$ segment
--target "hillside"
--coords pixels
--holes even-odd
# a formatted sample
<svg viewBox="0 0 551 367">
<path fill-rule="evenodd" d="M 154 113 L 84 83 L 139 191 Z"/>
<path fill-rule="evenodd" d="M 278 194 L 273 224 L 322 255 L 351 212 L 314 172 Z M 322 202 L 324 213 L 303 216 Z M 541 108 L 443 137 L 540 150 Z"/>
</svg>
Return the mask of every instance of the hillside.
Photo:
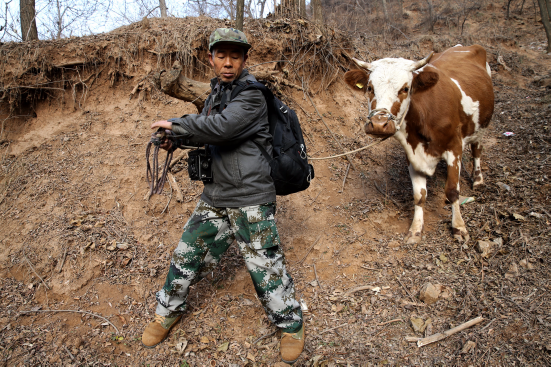
<svg viewBox="0 0 551 367">
<path fill-rule="evenodd" d="M 277 224 L 299 297 L 308 305 L 306 350 L 296 365 L 321 366 L 382 364 L 401 365 L 547 365 L 551 362 L 550 168 L 551 56 L 544 54 L 545 34 L 529 11 L 506 22 L 502 9 L 485 8 L 467 21 L 468 31 L 462 37 L 439 23 L 433 34 L 416 27 L 416 9 L 411 6 L 408 37 L 397 40 L 375 37 L 353 38 L 333 28 L 320 29 L 310 22 L 281 19 L 254 20 L 244 26 L 253 46 L 248 64 L 252 73 L 267 75 L 270 87 L 299 114 L 311 157 L 324 157 L 359 148 L 373 141 L 363 131 L 367 107 L 364 100 L 350 91 L 341 80 L 345 71 L 351 68 L 350 55 L 371 61 L 385 56 L 417 59 L 460 43 L 466 45 L 478 43 L 487 49 L 496 95 L 494 118 L 485 136 L 483 159 L 484 188 L 471 191 L 471 153 L 465 152 L 460 194 L 476 200 L 460 207 L 472 239 L 467 244 L 454 243 L 450 228 L 451 210 L 444 197 L 446 166 L 442 162 L 428 184 L 424 240 L 420 245 L 403 244 L 413 213 L 412 190 L 403 149 L 392 138 L 351 158 L 313 161 L 317 177 L 306 192 L 278 198 Z M 89 37 L 0 45 L 1 132 L 0 137 L 0 303 L 0 357 L 4 365 L 109 365 L 272 366 L 279 361 L 278 336 L 264 314 L 237 247 L 233 244 L 217 270 L 191 289 L 189 310 L 166 342 L 152 350 L 143 348 L 139 338 L 154 312 L 156 291 L 163 285 L 173 249 L 203 187 L 189 180 L 183 159 L 171 170 L 184 199 L 178 203 L 175 184 L 166 185 L 163 193 L 146 200 L 145 153 L 152 121 L 198 112 L 194 105 L 165 95 L 158 87 L 158 77 L 178 60 L 188 78 L 206 83 L 213 75 L 206 62 L 208 34 L 227 21 L 202 17 L 179 19 L 149 19 L 108 33 Z M 485 322 L 421 349 L 405 340 L 406 336 L 426 336 L 452 328 L 480 315 Z M 429 306 L 419 300 L 419 292 L 426 281 L 439 285 L 442 292 L 437 302 Z M 476 249 L 479 239 L 491 244 L 491 254 L 485 257 Z M 411 329 L 418 319 L 427 326 L 422 332 Z"/>
</svg>

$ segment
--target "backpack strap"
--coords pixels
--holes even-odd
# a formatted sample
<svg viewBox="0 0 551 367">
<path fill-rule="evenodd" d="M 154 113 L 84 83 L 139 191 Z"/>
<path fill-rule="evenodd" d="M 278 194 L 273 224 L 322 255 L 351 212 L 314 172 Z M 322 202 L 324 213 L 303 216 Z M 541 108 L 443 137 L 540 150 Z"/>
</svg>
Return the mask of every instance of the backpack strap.
<svg viewBox="0 0 551 367">
<path fill-rule="evenodd" d="M 274 98 L 273 93 L 263 84 L 257 81 L 252 81 L 248 80 L 244 82 L 237 82 L 236 87 L 232 90 L 231 97 L 230 101 L 234 99 L 238 94 L 247 89 L 256 89 L 260 90 L 263 94 L 266 100 L 270 100 Z"/>
<path fill-rule="evenodd" d="M 252 81 L 248 80 L 244 82 L 237 82 L 235 87 L 232 91 L 230 99 L 230 102 L 240 93 L 245 90 L 250 89 L 255 89 L 260 90 L 263 94 L 266 101 L 267 108 L 269 108 L 270 102 L 274 97 L 273 93 L 263 84 L 257 81 Z M 257 142 L 253 139 L 253 143 L 255 143 L 269 164 L 272 160 L 272 156 Z M 269 130 L 271 134 L 273 129 L 270 122 Z"/>
<path fill-rule="evenodd" d="M 225 109 L 227 102 L 227 93 L 226 88 L 221 86 L 221 91 L 222 95 L 221 100 L 218 111 L 220 112 L 218 113 L 223 113 L 221 112 Z"/>
<path fill-rule="evenodd" d="M 255 143 L 261 152 L 262 154 L 268 162 L 268 163 L 272 163 L 271 162 L 273 158 L 257 141 L 253 140 L 253 143 Z"/>
</svg>

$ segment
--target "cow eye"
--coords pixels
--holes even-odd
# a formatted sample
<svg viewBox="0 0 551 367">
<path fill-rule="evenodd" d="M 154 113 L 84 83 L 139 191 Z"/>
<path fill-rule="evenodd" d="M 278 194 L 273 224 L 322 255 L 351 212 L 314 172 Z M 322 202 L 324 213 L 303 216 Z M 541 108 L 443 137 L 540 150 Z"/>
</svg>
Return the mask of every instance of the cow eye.
<svg viewBox="0 0 551 367">
<path fill-rule="evenodd" d="M 367 89 L 368 92 L 372 92 L 373 88 L 370 86 L 368 86 Z"/>
<path fill-rule="evenodd" d="M 408 93 L 409 89 L 408 87 L 404 87 L 403 91 L 406 93 Z"/>
</svg>

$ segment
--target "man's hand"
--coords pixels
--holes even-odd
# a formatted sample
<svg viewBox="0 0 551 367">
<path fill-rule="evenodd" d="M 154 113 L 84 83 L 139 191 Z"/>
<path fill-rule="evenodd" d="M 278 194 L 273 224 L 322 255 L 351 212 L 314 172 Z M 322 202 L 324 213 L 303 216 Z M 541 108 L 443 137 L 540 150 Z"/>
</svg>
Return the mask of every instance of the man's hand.
<svg viewBox="0 0 551 367">
<path fill-rule="evenodd" d="M 173 151 L 176 149 L 174 148 L 173 150 L 173 143 L 171 139 L 167 138 L 164 138 L 159 147 L 169 152 Z"/>
<path fill-rule="evenodd" d="M 166 120 L 162 120 L 156 122 L 151 125 L 151 129 L 155 129 L 160 127 L 168 130 L 172 130 L 172 122 L 170 122 Z"/>
<path fill-rule="evenodd" d="M 158 128 L 162 128 L 164 131 L 164 137 L 163 137 L 159 146 L 160 148 L 170 152 L 176 149 L 178 147 L 173 147 L 174 144 L 172 140 L 167 135 L 171 135 L 172 123 L 168 121 L 164 120 L 154 122 L 151 126 L 152 129 Z M 153 137 L 158 134 L 156 132 L 152 134 L 152 138 Z"/>
</svg>

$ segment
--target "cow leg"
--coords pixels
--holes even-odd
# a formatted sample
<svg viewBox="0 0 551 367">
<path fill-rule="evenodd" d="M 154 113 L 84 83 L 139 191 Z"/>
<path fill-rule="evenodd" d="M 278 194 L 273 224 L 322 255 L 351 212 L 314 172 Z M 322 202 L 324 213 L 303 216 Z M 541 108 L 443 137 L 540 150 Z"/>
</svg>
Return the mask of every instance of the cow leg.
<svg viewBox="0 0 551 367">
<path fill-rule="evenodd" d="M 447 156 L 447 178 L 445 192 L 447 198 L 452 206 L 452 232 L 454 236 L 459 242 L 468 241 L 469 239 L 469 235 L 466 229 L 465 224 L 461 216 L 459 198 L 459 181 L 461 165 L 461 154 L 456 155 L 450 152 Z"/>
<path fill-rule="evenodd" d="M 471 150 L 473 158 L 473 171 L 472 175 L 473 183 L 473 189 L 483 184 L 483 178 L 481 170 L 481 162 L 480 164 L 482 150 L 482 146 L 479 141 L 471 144 Z"/>
<path fill-rule="evenodd" d="M 426 200 L 426 196 L 427 192 L 426 187 L 426 176 L 422 173 L 415 171 L 411 164 L 409 164 L 409 172 L 413 187 L 414 205 L 414 217 L 407 236 L 406 241 L 407 244 L 415 244 L 421 242 L 424 222 L 424 208 Z"/>
</svg>

